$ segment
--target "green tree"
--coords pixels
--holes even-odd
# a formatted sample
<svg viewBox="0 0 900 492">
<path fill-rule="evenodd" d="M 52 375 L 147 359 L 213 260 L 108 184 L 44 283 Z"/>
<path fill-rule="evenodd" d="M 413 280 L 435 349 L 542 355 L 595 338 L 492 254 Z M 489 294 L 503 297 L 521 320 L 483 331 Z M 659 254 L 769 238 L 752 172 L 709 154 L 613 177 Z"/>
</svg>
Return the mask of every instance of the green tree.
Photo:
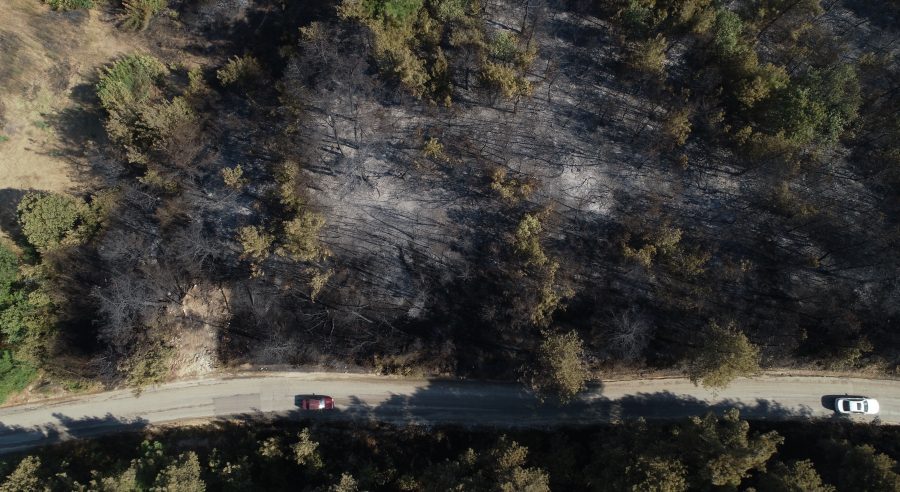
<svg viewBox="0 0 900 492">
<path fill-rule="evenodd" d="M 776 131 L 783 131 L 791 141 L 801 145 L 815 142 L 828 143 L 836 141 L 847 127 L 857 118 L 861 98 L 858 77 L 853 67 L 849 65 L 841 65 L 825 70 L 813 70 L 790 86 L 775 102 L 766 115 Z"/>
<path fill-rule="evenodd" d="M 239 229 L 237 238 L 242 248 L 242 259 L 249 259 L 251 262 L 251 276 L 256 277 L 262 275 L 261 263 L 265 261 L 270 255 L 272 245 L 275 239 L 274 235 L 267 233 L 261 226 L 246 226 Z"/>
<path fill-rule="evenodd" d="M 666 52 L 668 43 L 665 37 L 661 33 L 653 38 L 642 41 L 636 42 L 631 51 L 629 59 L 629 65 L 635 70 L 661 78 L 665 74 Z"/>
<path fill-rule="evenodd" d="M 91 490 L 95 490 L 101 492 L 132 492 L 140 489 L 137 477 L 137 471 L 134 466 L 130 466 L 122 472 L 110 476 L 97 478 L 91 481 Z"/>
<path fill-rule="evenodd" d="M 55 305 L 45 287 L 41 286 L 30 292 L 20 290 L 15 292 L 6 308 L 0 310 L 0 331 L 4 335 L 6 343 L 13 349 L 13 359 L 34 366 L 39 366 L 44 362 L 55 339 L 57 318 Z M 25 366 L 16 366 L 17 362 L 12 366 L 24 371 Z"/>
<path fill-rule="evenodd" d="M 298 441 L 290 447 L 293 454 L 294 461 L 299 465 L 314 469 L 322 468 L 324 464 L 318 449 L 319 443 L 311 439 L 309 428 L 304 428 L 298 435 Z"/>
<path fill-rule="evenodd" d="M 564 403 L 569 401 L 585 388 L 585 384 L 590 375 L 584 362 L 584 353 L 583 342 L 576 332 L 572 331 L 564 334 L 546 334 L 537 354 L 538 359 L 536 370 L 532 379 L 532 387 L 543 397 L 552 396 Z"/>
<path fill-rule="evenodd" d="M 342 473 L 338 483 L 334 484 L 328 488 L 329 492 L 356 492 L 359 490 L 358 485 L 358 481 L 350 474 L 346 473 Z"/>
<path fill-rule="evenodd" d="M 0 492 L 37 492 L 43 490 L 49 490 L 41 476 L 41 462 L 40 458 L 33 456 L 27 456 L 21 460 L 13 472 L 9 474 L 0 486 Z"/>
<path fill-rule="evenodd" d="M 259 447 L 258 454 L 262 457 L 268 460 L 278 459 L 283 457 L 284 453 L 281 447 L 281 442 L 280 438 L 276 436 L 272 436 L 262 441 Z"/>
<path fill-rule="evenodd" d="M 171 369 L 171 360 L 175 349 L 163 341 L 150 339 L 140 342 L 138 345 L 122 364 L 121 368 L 125 374 L 127 384 L 137 392 L 146 386 L 163 383 L 169 376 Z"/>
<path fill-rule="evenodd" d="M 790 467 L 779 461 L 769 468 L 760 478 L 760 490 L 775 492 L 834 492 L 835 488 L 828 484 L 823 483 L 812 462 L 808 460 L 795 461 Z"/>
<path fill-rule="evenodd" d="M 550 261 L 542 247 L 540 241 L 543 228 L 540 215 L 536 214 L 525 214 L 517 226 L 514 236 L 514 249 L 525 261 L 526 266 L 532 265 L 541 266 L 545 265 Z"/>
<path fill-rule="evenodd" d="M 839 476 L 839 486 L 844 490 L 900 491 L 900 476 L 897 472 L 897 462 L 885 454 L 879 453 L 869 444 L 848 447 L 843 445 L 844 455 Z"/>
<path fill-rule="evenodd" d="M 76 242 L 75 231 L 83 218 L 79 211 L 80 205 L 79 201 L 67 195 L 43 193 L 28 193 L 23 197 L 18 206 L 19 220 L 23 233 L 31 244 L 39 251 L 46 252 L 65 244 L 72 244 Z"/>
<path fill-rule="evenodd" d="M 758 68 L 756 73 L 740 81 L 736 95 L 738 101 L 746 108 L 752 108 L 760 102 L 765 100 L 773 94 L 787 87 L 790 83 L 790 79 L 785 68 L 768 63 Z"/>
<path fill-rule="evenodd" d="M 324 218 L 320 214 L 304 210 L 300 210 L 294 218 L 284 224 L 284 233 L 282 249 L 283 253 L 298 261 L 313 261 L 328 255 L 328 251 L 319 241 L 319 232 L 325 224 Z"/>
<path fill-rule="evenodd" d="M 247 184 L 247 180 L 243 175 L 243 169 L 241 165 L 238 165 L 231 168 L 222 168 L 221 173 L 226 186 L 235 190 L 239 190 Z"/>
<path fill-rule="evenodd" d="M 19 279 L 19 257 L 11 250 L 0 242 L 0 312 L 7 305 L 12 302 L 13 285 Z"/>
<path fill-rule="evenodd" d="M 265 232 L 261 227 L 251 226 L 246 226 L 239 229 L 238 240 L 242 247 L 243 251 L 242 257 L 251 259 L 258 262 L 264 260 L 269 256 L 270 248 L 274 240 L 274 236 Z"/>
<path fill-rule="evenodd" d="M 241 57 L 234 57 L 227 62 L 226 65 L 217 71 L 217 78 L 223 86 L 237 85 L 246 87 L 260 79 L 263 74 L 262 66 L 256 57 L 245 55 Z"/>
<path fill-rule="evenodd" d="M 500 441 L 491 453 L 497 489 L 501 492 L 549 492 L 549 477 L 543 469 L 525 466 L 527 459 L 528 449 L 514 441 L 508 441 L 505 437 L 501 437 Z"/>
<path fill-rule="evenodd" d="M 640 456 L 635 464 L 627 467 L 625 472 L 632 492 L 682 492 L 687 490 L 687 471 L 680 460 L 655 457 Z"/>
<path fill-rule="evenodd" d="M 690 119 L 691 113 L 689 109 L 686 108 L 678 110 L 672 111 L 668 116 L 664 125 L 664 131 L 666 135 L 675 146 L 682 146 L 686 143 L 691 131 L 691 123 Z"/>
<path fill-rule="evenodd" d="M 176 153 L 196 130 L 197 116 L 187 99 L 177 96 L 168 101 L 163 93 L 165 77 L 169 72 L 160 61 L 149 55 L 132 54 L 122 58 L 104 70 L 96 87 L 98 97 L 108 116 L 105 126 L 110 139 L 122 147 L 129 162 L 145 165 L 151 164 L 149 152 L 158 151 Z"/>
<path fill-rule="evenodd" d="M 154 97 L 157 92 L 157 82 L 168 72 L 164 65 L 152 56 L 146 55 L 133 54 L 124 57 L 112 65 L 104 69 L 96 88 L 98 97 L 104 109 L 108 111 L 111 116 L 117 116 L 121 113 L 138 111 L 140 104 Z"/>
<path fill-rule="evenodd" d="M 81 244 L 91 238 L 105 223 L 107 216 L 116 203 L 118 192 L 114 189 L 101 191 L 90 197 L 90 203 L 68 195 L 48 193 L 28 193 L 23 197 L 18 206 L 19 220 L 24 234 L 31 244 L 40 252 L 45 252 L 61 246 L 69 246 Z"/>
<path fill-rule="evenodd" d="M 527 97 L 531 95 L 533 91 L 532 84 L 514 67 L 508 64 L 492 62 L 488 60 L 483 63 L 481 69 L 481 81 L 485 86 L 502 94 L 506 99 L 515 99 L 519 97 Z"/>
<path fill-rule="evenodd" d="M 707 388 L 718 389 L 724 388 L 732 381 L 738 377 L 751 375 L 759 371 L 759 349 L 748 340 L 746 336 L 731 323 L 724 326 L 711 322 L 695 352 L 694 356 L 689 365 L 689 376 L 692 382 L 702 385 Z"/>
<path fill-rule="evenodd" d="M 729 409 L 721 419 L 712 413 L 702 417 L 693 417 L 687 425 L 682 428 L 671 451 L 682 456 L 689 468 L 697 471 L 693 479 L 697 483 L 690 488 L 703 488 L 702 484 L 737 488 L 752 470 L 764 470 L 766 463 L 784 440 L 778 433 L 773 431 L 762 434 L 751 434 L 749 423 L 741 419 L 738 409 Z"/>
<path fill-rule="evenodd" d="M 157 476 L 153 489 L 154 492 L 205 492 L 206 486 L 200 475 L 201 471 L 198 456 L 192 451 L 181 455 L 178 460 L 164 468 Z"/>
<path fill-rule="evenodd" d="M 744 28 L 743 23 L 738 14 L 723 8 L 718 11 L 713 27 L 713 45 L 718 55 L 726 59 L 739 54 L 746 50 L 746 46 L 742 40 L 742 36 Z"/>
</svg>

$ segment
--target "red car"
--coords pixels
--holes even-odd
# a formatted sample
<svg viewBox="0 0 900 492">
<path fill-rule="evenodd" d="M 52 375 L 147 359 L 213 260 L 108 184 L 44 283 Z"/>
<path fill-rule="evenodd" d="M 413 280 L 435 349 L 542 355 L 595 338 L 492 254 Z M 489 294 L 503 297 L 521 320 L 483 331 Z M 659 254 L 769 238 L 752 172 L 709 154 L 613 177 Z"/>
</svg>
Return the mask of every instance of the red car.
<svg viewBox="0 0 900 492">
<path fill-rule="evenodd" d="M 334 409 L 334 401 L 332 397 L 323 395 L 302 395 L 295 398 L 295 402 L 297 406 L 304 410 L 330 410 Z"/>
</svg>

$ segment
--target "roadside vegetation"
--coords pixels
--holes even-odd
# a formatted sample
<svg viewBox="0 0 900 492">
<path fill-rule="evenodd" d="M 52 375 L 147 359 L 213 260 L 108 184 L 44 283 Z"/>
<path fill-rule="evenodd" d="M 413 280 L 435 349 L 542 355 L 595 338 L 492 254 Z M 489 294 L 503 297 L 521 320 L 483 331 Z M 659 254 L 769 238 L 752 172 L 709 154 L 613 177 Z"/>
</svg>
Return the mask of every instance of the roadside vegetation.
<svg viewBox="0 0 900 492">
<path fill-rule="evenodd" d="M 772 424 L 743 421 L 735 410 L 720 417 L 709 415 L 672 423 L 633 421 L 616 425 L 548 431 L 510 431 L 503 434 L 493 431 L 338 423 L 222 424 L 120 436 L 50 446 L 24 456 L 4 456 L 0 478 L 2 490 L 286 490 L 351 492 L 365 490 L 444 491 L 517 491 L 582 490 L 605 491 L 660 490 L 673 492 L 705 490 L 737 490 L 834 492 L 858 490 L 897 490 L 900 485 L 897 463 L 898 429 L 839 423 Z"/>
<path fill-rule="evenodd" d="M 85 188 L 50 193 L 4 183 L 2 226 L 12 242 L 0 249 L 0 327 L 4 386 L 15 392 L 33 378 L 141 386 L 242 364 L 353 367 L 387 373 L 519 379 L 549 399 L 569 400 L 602 373 L 655 370 L 680 373 L 713 390 L 772 366 L 893 374 L 900 370 L 896 331 L 900 302 L 900 200 L 900 99 L 896 20 L 897 2 L 646 0 L 594 2 L 431 0 L 252 1 L 242 2 L 34 0 L 49 21 L 86 18 L 105 23 L 128 40 L 78 87 L 80 110 L 45 117 L 63 145 L 53 151 L 79 162 Z M 88 140 L 79 131 L 92 123 L 98 132 Z"/>
</svg>

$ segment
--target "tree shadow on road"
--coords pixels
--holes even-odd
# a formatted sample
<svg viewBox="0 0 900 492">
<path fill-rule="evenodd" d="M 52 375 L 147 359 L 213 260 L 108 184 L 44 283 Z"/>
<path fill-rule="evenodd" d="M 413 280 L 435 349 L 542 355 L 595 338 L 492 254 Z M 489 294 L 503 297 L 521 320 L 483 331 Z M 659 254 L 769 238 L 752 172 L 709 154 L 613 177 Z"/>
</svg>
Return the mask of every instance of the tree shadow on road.
<svg viewBox="0 0 900 492">
<path fill-rule="evenodd" d="M 138 431 L 147 427 L 148 422 L 143 418 L 126 419 L 120 418 L 108 413 L 104 416 L 95 416 L 79 418 L 72 418 L 60 413 L 54 413 L 53 417 L 60 423 L 28 427 L 0 424 L 0 454 L 11 453 L 39 446 L 47 445 L 71 439 L 78 439 L 116 432 Z"/>
<path fill-rule="evenodd" d="M 616 399 L 604 397 L 602 384 L 589 388 L 581 398 L 567 404 L 549 400 L 542 402 L 530 391 L 521 385 L 498 383 L 475 384 L 431 379 L 428 385 L 409 395 L 395 394 L 375 406 L 354 395 L 347 402 L 339 402 L 343 408 L 328 418 L 372 420 L 402 424 L 418 424 L 427 425 L 448 423 L 477 426 L 512 427 L 598 424 L 641 418 L 652 419 L 676 419 L 703 415 L 711 411 L 720 415 L 736 407 L 744 418 L 758 420 L 781 420 L 810 418 L 814 410 L 807 405 L 796 408 L 787 407 L 776 402 L 760 399 L 750 402 L 728 400 L 712 403 L 693 397 L 667 392 L 639 393 Z M 297 412 L 305 416 L 310 412 Z"/>
</svg>

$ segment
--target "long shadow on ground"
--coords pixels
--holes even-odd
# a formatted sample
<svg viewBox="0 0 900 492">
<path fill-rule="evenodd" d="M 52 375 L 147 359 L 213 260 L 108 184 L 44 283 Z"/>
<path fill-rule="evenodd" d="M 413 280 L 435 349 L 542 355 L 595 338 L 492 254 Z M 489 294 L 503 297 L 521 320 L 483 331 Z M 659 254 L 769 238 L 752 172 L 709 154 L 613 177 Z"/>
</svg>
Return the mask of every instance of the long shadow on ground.
<svg viewBox="0 0 900 492">
<path fill-rule="evenodd" d="M 123 419 L 108 413 L 104 416 L 94 416 L 82 418 L 72 418 L 60 413 L 53 414 L 60 424 L 54 424 L 30 427 L 16 426 L 8 426 L 0 422 L 0 454 L 15 452 L 30 448 L 51 444 L 68 439 L 78 439 L 97 436 L 113 432 L 134 431 L 141 430 L 147 426 L 147 421 L 141 418 L 129 419 Z"/>
</svg>

